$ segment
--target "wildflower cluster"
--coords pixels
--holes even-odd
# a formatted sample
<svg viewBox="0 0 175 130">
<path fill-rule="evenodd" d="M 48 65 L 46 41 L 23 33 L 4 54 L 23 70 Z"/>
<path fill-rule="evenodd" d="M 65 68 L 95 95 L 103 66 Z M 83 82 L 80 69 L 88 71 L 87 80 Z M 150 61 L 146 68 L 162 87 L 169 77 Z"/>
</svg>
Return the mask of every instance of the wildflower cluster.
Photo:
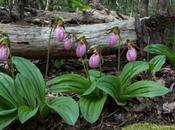
<svg viewBox="0 0 175 130">
<path fill-rule="evenodd" d="M 55 39 L 60 42 L 63 42 L 65 50 L 70 50 L 72 48 L 74 39 L 77 43 L 76 50 L 75 48 L 75 53 L 78 58 L 80 58 L 84 57 L 87 51 L 88 51 L 87 48 L 88 43 L 85 36 L 80 36 L 82 37 L 78 38 L 74 35 L 70 33 L 66 36 L 65 34 L 64 21 L 60 18 L 59 17 L 56 21 L 55 30 Z M 107 41 L 108 42 L 108 46 L 112 48 L 119 44 L 120 40 L 120 29 L 117 27 L 113 27 L 110 31 L 109 37 Z M 89 59 L 88 63 L 90 68 L 95 68 L 99 67 L 101 60 L 100 62 L 101 53 L 98 48 L 94 48 L 96 49 L 93 49 L 93 52 Z M 137 54 L 136 50 L 132 45 L 131 43 L 128 43 L 128 50 L 126 54 L 126 56 L 127 60 L 131 62 L 136 60 L 137 56 Z"/>
</svg>

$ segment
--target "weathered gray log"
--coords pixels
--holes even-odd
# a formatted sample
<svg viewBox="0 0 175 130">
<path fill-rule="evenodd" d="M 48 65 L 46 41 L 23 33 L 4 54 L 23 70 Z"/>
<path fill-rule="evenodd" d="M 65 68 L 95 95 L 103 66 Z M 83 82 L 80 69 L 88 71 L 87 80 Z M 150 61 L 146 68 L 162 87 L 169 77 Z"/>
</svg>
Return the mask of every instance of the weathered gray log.
<svg viewBox="0 0 175 130">
<path fill-rule="evenodd" d="M 145 17 L 148 16 L 148 12 L 149 0 L 141 0 L 141 4 L 140 13 L 141 17 Z"/>
<path fill-rule="evenodd" d="M 113 53 L 114 54 L 116 50 L 108 47 L 107 42 L 108 37 L 107 30 L 113 28 L 111 27 L 118 26 L 121 30 L 121 45 L 125 44 L 127 39 L 133 42 L 140 40 L 147 44 L 147 39 L 149 38 L 150 43 L 164 43 L 168 37 L 164 38 L 167 34 L 166 35 L 166 30 L 170 28 L 175 21 L 175 17 L 174 12 L 173 14 L 169 14 L 153 16 L 135 20 L 136 19 L 122 20 L 114 20 L 113 22 L 97 24 L 79 25 L 71 27 L 66 27 L 66 32 L 70 32 L 74 33 L 78 36 L 81 35 L 85 35 L 89 44 L 88 47 L 94 45 L 98 45 L 103 49 L 103 53 L 109 54 Z M 8 33 L 10 37 L 12 44 L 13 55 L 24 56 L 22 57 L 37 59 L 45 58 L 47 54 L 47 45 L 49 36 L 50 28 L 48 27 L 27 26 L 7 24 L 0 24 L 0 31 Z M 51 57 L 56 58 L 69 58 L 75 56 L 75 50 L 76 44 L 75 42 L 72 51 L 64 51 L 63 43 L 57 42 L 54 38 L 54 33 L 52 33 L 52 37 L 51 42 L 52 45 L 51 50 Z"/>
<path fill-rule="evenodd" d="M 0 30 L 9 34 L 11 40 L 12 46 L 13 55 L 24 56 L 22 57 L 37 59 L 35 58 L 42 59 L 40 58 L 45 58 L 47 53 L 47 47 L 50 29 L 49 27 L 44 27 L 26 26 L 7 24 L 0 24 Z M 113 28 L 111 27 L 118 26 L 121 30 L 121 44 L 125 44 L 128 39 L 134 42 L 137 39 L 135 29 L 135 19 L 130 19 L 132 20 L 118 21 L 107 23 L 98 24 L 86 25 L 81 25 L 73 27 L 66 27 L 66 32 L 72 32 L 76 34 L 77 36 L 81 35 L 85 35 L 89 44 L 88 43 L 89 48 L 92 45 L 96 45 L 100 46 L 103 50 L 104 53 L 114 53 L 115 49 L 111 48 L 108 47 L 107 42 L 107 41 L 109 34 L 107 34 L 107 30 Z M 54 33 L 52 34 L 51 45 L 52 43 L 51 52 L 51 57 L 56 58 L 54 57 L 61 58 L 69 58 L 75 56 L 74 54 L 76 43 L 74 43 L 74 48 L 70 51 L 65 51 L 64 47 L 62 42 L 57 42 L 54 38 Z"/>
</svg>

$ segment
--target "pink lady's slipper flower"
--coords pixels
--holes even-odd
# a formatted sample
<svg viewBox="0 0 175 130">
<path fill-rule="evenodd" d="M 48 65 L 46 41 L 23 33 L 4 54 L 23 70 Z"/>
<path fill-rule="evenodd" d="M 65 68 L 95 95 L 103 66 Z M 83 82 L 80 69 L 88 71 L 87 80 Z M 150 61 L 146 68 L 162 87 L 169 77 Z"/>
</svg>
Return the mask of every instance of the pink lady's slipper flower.
<svg viewBox="0 0 175 130">
<path fill-rule="evenodd" d="M 70 50 L 72 46 L 72 38 L 66 38 L 64 42 L 64 47 L 66 50 Z"/>
<path fill-rule="evenodd" d="M 110 47 L 115 47 L 116 45 L 119 41 L 119 36 L 117 34 L 113 33 L 112 32 L 108 39 L 108 43 Z"/>
<path fill-rule="evenodd" d="M 0 46 L 0 62 L 3 62 L 8 60 L 9 54 L 9 48 L 4 46 Z"/>
<path fill-rule="evenodd" d="M 86 44 L 85 44 L 81 42 L 79 42 L 77 47 L 76 50 L 76 56 L 80 58 L 81 57 L 85 55 L 86 51 Z"/>
<path fill-rule="evenodd" d="M 56 40 L 59 40 L 57 41 L 62 42 L 64 39 L 65 35 L 65 31 L 63 27 L 61 26 L 57 26 L 55 30 L 55 36 Z"/>
<path fill-rule="evenodd" d="M 98 53 L 97 54 L 93 54 L 90 58 L 89 61 L 89 65 L 91 68 L 95 68 L 99 66 L 100 62 L 100 57 Z"/>
<path fill-rule="evenodd" d="M 128 61 L 135 61 L 137 57 L 137 53 L 135 48 L 131 47 L 129 47 L 127 53 L 126 52 L 126 57 Z"/>
</svg>

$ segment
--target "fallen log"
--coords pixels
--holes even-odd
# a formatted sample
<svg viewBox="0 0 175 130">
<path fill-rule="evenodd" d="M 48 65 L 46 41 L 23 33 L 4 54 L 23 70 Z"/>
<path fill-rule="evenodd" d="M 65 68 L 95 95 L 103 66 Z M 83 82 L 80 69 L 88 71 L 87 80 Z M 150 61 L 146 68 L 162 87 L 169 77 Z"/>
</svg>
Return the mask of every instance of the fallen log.
<svg viewBox="0 0 175 130">
<path fill-rule="evenodd" d="M 103 54 L 112 54 L 116 53 L 116 49 L 108 47 L 107 42 L 108 37 L 107 30 L 113 28 L 111 27 L 118 26 L 121 30 L 121 35 L 120 33 L 121 38 L 120 45 L 124 45 L 128 39 L 132 42 L 147 43 L 149 37 L 151 43 L 160 43 L 165 42 L 167 34 L 166 30 L 170 28 L 174 24 L 175 20 L 174 14 L 165 14 L 164 16 L 160 15 L 150 17 L 140 18 L 142 19 L 137 18 L 136 20 L 132 18 L 127 20 L 123 20 L 113 19 L 107 23 L 93 24 L 70 26 L 66 27 L 66 32 L 74 32 L 77 36 L 81 35 L 85 35 L 89 44 L 88 43 L 88 47 L 93 45 L 97 45 L 101 47 L 103 51 Z M 50 31 L 50 27 L 27 26 L 18 25 L 10 24 L 0 24 L 0 31 L 8 33 L 10 37 L 12 43 L 12 47 L 13 55 L 16 55 L 28 58 L 37 59 L 41 59 L 46 58 L 47 52 L 47 46 Z M 73 49 L 69 51 L 65 51 L 64 47 L 62 42 L 57 42 L 54 38 L 54 33 L 52 33 L 51 45 L 51 58 L 70 58 L 75 57 L 75 51 L 76 43 L 74 43 Z M 66 14 L 65 16 L 66 22 L 70 22 Z"/>
<path fill-rule="evenodd" d="M 45 27 L 25 26 L 9 24 L 0 24 L 0 30 L 4 32 L 8 33 L 11 41 L 13 55 L 16 55 L 28 58 L 39 59 L 41 59 L 46 58 L 47 52 L 48 41 L 50 29 L 49 27 Z M 104 54 L 109 54 L 114 53 L 115 49 L 111 48 L 108 47 L 107 42 L 108 37 L 107 30 L 113 28 L 111 27 L 118 26 L 121 30 L 121 44 L 125 44 L 128 39 L 134 42 L 137 39 L 134 24 L 135 24 L 135 20 L 128 20 L 124 21 L 116 21 L 108 23 L 97 24 L 87 25 L 83 25 L 71 27 L 66 27 L 66 32 L 72 32 L 76 34 L 78 36 L 84 34 L 87 39 L 88 43 L 88 47 L 92 46 L 93 45 L 97 45 L 101 47 L 103 51 Z M 64 47 L 62 42 L 57 42 L 54 38 L 54 33 L 52 33 L 51 46 L 51 57 L 54 58 L 68 58 L 76 56 L 74 50 L 75 52 L 76 43 L 74 43 L 73 49 L 70 51 L 65 51 Z"/>
</svg>

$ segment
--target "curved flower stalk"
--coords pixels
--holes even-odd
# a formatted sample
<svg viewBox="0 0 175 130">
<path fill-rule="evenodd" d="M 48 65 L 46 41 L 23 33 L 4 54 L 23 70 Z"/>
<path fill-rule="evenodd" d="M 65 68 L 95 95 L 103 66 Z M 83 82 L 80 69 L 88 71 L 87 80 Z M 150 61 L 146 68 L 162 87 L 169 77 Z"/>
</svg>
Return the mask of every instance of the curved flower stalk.
<svg viewBox="0 0 175 130">
<path fill-rule="evenodd" d="M 87 44 L 88 44 L 85 36 L 82 36 L 78 38 L 77 41 L 78 43 L 76 44 L 78 44 L 76 48 L 76 56 L 80 58 L 81 61 L 84 68 L 86 74 L 90 82 L 90 75 L 88 70 L 87 55 Z M 83 58 L 84 55 L 84 60 Z"/>
<path fill-rule="evenodd" d="M 135 61 L 137 57 L 137 53 L 136 49 L 129 44 L 128 45 L 128 50 L 126 54 L 126 57 L 128 61 Z"/>
<path fill-rule="evenodd" d="M 117 66 L 119 72 L 120 70 L 120 54 L 121 56 L 120 52 L 121 54 L 120 49 L 121 51 L 120 44 L 120 31 L 119 27 L 115 26 L 117 27 L 114 27 L 111 29 L 110 30 L 111 33 L 108 39 L 108 43 L 109 47 L 115 47 L 118 43 L 118 68 Z"/>
<path fill-rule="evenodd" d="M 45 72 L 45 79 L 47 79 L 47 76 L 49 67 L 50 53 L 50 47 L 51 45 L 50 46 L 51 42 L 50 44 L 51 40 L 51 36 L 54 29 L 55 29 L 56 38 L 59 42 L 60 41 L 64 40 L 63 36 L 64 38 L 64 32 L 65 34 L 64 29 L 64 22 L 62 18 L 61 17 L 57 17 L 56 20 L 55 18 L 53 22 L 52 20 L 51 27 L 49 35 L 48 44 L 47 59 L 46 67 Z"/>
</svg>

